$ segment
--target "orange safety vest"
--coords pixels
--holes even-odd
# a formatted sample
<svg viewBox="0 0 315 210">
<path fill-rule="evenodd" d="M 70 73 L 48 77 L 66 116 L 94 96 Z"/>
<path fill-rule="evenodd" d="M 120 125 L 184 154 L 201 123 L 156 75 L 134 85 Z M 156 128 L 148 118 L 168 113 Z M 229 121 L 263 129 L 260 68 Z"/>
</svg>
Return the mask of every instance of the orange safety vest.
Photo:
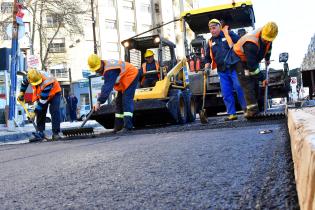
<svg viewBox="0 0 315 210">
<path fill-rule="evenodd" d="M 259 39 L 261 34 L 262 28 L 261 28 L 254 31 L 251 34 L 247 34 L 240 38 L 238 42 L 234 45 L 233 49 L 236 54 L 237 55 L 238 55 L 243 62 L 247 61 L 246 54 L 245 56 L 243 45 L 247 42 L 251 42 L 255 44 L 258 48 L 259 50 L 260 46 L 259 43 Z M 270 48 L 271 43 L 269 42 L 267 45 L 264 54 L 264 58 L 268 52 Z"/>
<path fill-rule="evenodd" d="M 142 68 L 144 74 L 145 73 L 147 72 L 146 67 L 147 62 L 146 64 L 146 62 L 142 64 Z M 156 70 L 157 71 L 159 72 L 159 64 L 156 60 L 155 62 Z M 145 79 L 145 77 L 143 77 L 141 81 L 141 84 L 143 84 Z M 158 73 L 158 77 L 160 80 L 160 73 Z"/>
<path fill-rule="evenodd" d="M 137 77 L 138 73 L 138 69 L 131 64 L 130 63 L 119 60 L 114 60 L 110 59 L 112 60 L 104 60 L 104 70 L 103 75 L 105 75 L 105 72 L 110 71 L 108 70 L 119 69 L 120 71 L 120 73 L 116 81 L 116 83 L 114 86 L 114 88 L 115 90 L 124 92 L 134 80 Z"/>
<path fill-rule="evenodd" d="M 53 77 L 47 77 L 42 73 L 41 72 L 42 81 L 43 82 L 36 86 L 32 86 L 33 89 L 32 102 L 34 102 L 40 99 L 40 95 L 41 93 L 48 85 L 53 84 L 53 86 L 49 94 L 48 101 L 49 101 L 54 97 L 56 93 L 61 92 L 61 88 L 59 82 Z"/>
<path fill-rule="evenodd" d="M 228 27 L 230 26 L 226 25 L 220 30 L 222 30 L 230 48 L 233 47 L 234 44 L 228 32 Z M 214 59 L 214 56 L 212 50 L 212 41 L 213 40 L 209 39 L 209 43 L 210 55 L 212 61 L 211 66 L 212 70 L 213 69 L 217 68 L 217 65 Z"/>
</svg>

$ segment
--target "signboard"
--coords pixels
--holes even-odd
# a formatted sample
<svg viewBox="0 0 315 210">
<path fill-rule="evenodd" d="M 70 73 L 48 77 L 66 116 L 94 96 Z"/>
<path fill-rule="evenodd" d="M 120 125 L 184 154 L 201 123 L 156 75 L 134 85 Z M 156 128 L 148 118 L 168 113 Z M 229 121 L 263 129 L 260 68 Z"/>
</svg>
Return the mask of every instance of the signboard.
<svg viewBox="0 0 315 210">
<path fill-rule="evenodd" d="M 38 57 L 37 57 L 34 55 L 30 55 L 29 57 L 28 55 L 27 62 L 28 68 L 38 68 L 39 66 L 39 61 Z"/>
</svg>

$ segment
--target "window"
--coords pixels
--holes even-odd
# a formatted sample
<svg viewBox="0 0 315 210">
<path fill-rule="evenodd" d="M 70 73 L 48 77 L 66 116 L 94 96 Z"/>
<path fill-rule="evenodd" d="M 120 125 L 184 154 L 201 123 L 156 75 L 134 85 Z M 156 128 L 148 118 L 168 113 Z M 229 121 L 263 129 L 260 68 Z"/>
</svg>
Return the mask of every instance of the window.
<svg viewBox="0 0 315 210">
<path fill-rule="evenodd" d="M 62 18 L 61 15 L 57 14 L 49 14 L 46 16 L 47 26 L 48 27 L 57 27 L 59 24 L 60 23 L 62 22 Z"/>
<path fill-rule="evenodd" d="M 151 5 L 149 4 L 142 4 L 141 7 L 141 11 L 144 13 L 151 13 Z"/>
<path fill-rule="evenodd" d="M 105 29 L 112 30 L 117 30 L 117 21 L 115 20 L 105 20 Z"/>
<path fill-rule="evenodd" d="M 69 78 L 69 74 L 68 69 L 64 67 L 65 68 L 55 69 L 50 69 L 50 73 L 56 78 L 58 79 L 59 78 L 67 78 L 65 79 Z"/>
<path fill-rule="evenodd" d="M 129 22 L 125 22 L 124 25 L 124 29 L 129 32 L 135 32 L 136 30 L 135 23 Z"/>
<path fill-rule="evenodd" d="M 119 47 L 117 42 L 107 42 L 106 44 L 105 42 L 105 47 L 106 51 L 113 52 L 118 52 L 119 51 Z"/>
<path fill-rule="evenodd" d="M 135 67 L 140 68 L 141 66 L 141 51 L 140 51 L 136 49 L 131 49 L 130 52 L 130 63 L 134 65 Z"/>
<path fill-rule="evenodd" d="M 169 46 L 163 46 L 162 49 L 163 54 L 162 52 L 162 58 L 163 62 L 167 61 L 171 61 L 171 52 Z"/>
<path fill-rule="evenodd" d="M 13 2 L 2 2 L 1 5 L 1 13 L 12 13 L 13 11 Z"/>
<path fill-rule="evenodd" d="M 49 48 L 49 52 L 56 53 L 64 53 L 65 51 L 65 39 L 63 38 L 57 38 L 53 40 Z"/>
<path fill-rule="evenodd" d="M 122 3 L 122 7 L 125 9 L 130 10 L 134 10 L 134 1 L 132 0 L 123 0 Z"/>
<path fill-rule="evenodd" d="M 8 36 L 7 32 L 7 28 L 10 23 L 6 22 L 2 22 L 1 24 L 0 22 L 0 35 L 2 40 L 10 40 L 12 39 Z"/>
<path fill-rule="evenodd" d="M 105 3 L 107 7 L 115 7 L 115 0 L 106 0 L 106 3 Z"/>
</svg>

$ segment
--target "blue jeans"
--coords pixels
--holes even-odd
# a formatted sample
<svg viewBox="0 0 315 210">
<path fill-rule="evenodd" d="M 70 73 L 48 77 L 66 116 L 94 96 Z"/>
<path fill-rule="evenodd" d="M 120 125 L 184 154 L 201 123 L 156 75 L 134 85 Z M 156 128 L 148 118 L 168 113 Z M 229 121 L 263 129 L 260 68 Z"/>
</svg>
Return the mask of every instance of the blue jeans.
<svg viewBox="0 0 315 210">
<path fill-rule="evenodd" d="M 52 128 L 53 134 L 58 134 L 60 131 L 60 97 L 61 93 L 59 92 L 47 103 L 43 106 L 43 109 L 39 112 L 37 114 L 37 121 L 36 121 L 38 129 L 41 133 L 42 132 L 45 130 L 46 112 L 47 113 L 48 104 L 50 104 L 49 110 L 51 115 L 52 124 Z"/>
<path fill-rule="evenodd" d="M 234 97 L 234 90 L 236 91 L 238 100 L 243 110 L 247 109 L 246 108 L 246 103 L 243 92 L 240 85 L 236 71 L 233 69 L 231 70 L 227 69 L 226 71 L 222 72 L 218 72 L 220 79 L 220 84 L 224 102 L 227 110 L 228 115 L 236 114 L 235 102 Z"/>
</svg>

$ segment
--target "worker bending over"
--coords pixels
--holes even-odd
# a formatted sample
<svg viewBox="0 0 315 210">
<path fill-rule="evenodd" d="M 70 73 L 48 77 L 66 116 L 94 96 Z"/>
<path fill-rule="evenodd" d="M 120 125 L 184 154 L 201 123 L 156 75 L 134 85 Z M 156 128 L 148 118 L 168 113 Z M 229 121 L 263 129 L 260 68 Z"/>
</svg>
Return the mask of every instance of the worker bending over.
<svg viewBox="0 0 315 210">
<path fill-rule="evenodd" d="M 111 92 L 114 88 L 118 93 L 116 100 L 116 112 L 115 117 L 114 132 L 127 132 L 132 130 L 133 126 L 132 120 L 134 108 L 134 103 L 133 99 L 139 78 L 138 77 L 138 69 L 131 64 L 120 60 L 101 60 L 99 56 L 95 54 L 91 54 L 88 59 L 88 65 L 91 71 L 103 75 L 104 79 L 104 84 L 101 89 L 101 93 L 97 100 L 97 102 L 93 108 L 96 112 L 100 109 L 100 105 L 106 102 Z"/>
<path fill-rule="evenodd" d="M 40 141 L 45 138 L 44 132 L 45 128 L 46 117 L 48 106 L 49 105 L 50 112 L 52 120 L 52 130 L 53 134 L 52 136 L 52 140 L 57 140 L 62 138 L 59 134 L 60 130 L 60 109 L 59 111 L 60 104 L 61 92 L 61 88 L 58 81 L 53 77 L 49 75 L 45 72 L 41 72 L 35 69 L 30 69 L 27 74 L 27 77 L 22 81 L 20 91 L 18 98 L 21 102 L 24 102 L 24 96 L 27 88 L 29 84 L 33 87 L 32 102 L 37 102 L 34 112 L 30 112 L 30 120 L 34 120 L 36 116 L 37 132 L 33 133 L 34 138 L 30 139 L 30 142 Z"/>
<path fill-rule="evenodd" d="M 276 37 L 278 33 L 278 28 L 275 22 L 269 22 L 262 27 L 256 30 L 243 36 L 234 46 L 234 51 L 236 55 L 238 55 L 241 61 L 237 65 L 237 70 L 239 79 L 244 92 L 247 105 L 247 109 L 245 113 L 245 117 L 248 118 L 254 117 L 255 115 L 259 113 L 258 101 L 259 87 L 259 81 L 263 81 L 263 86 L 266 86 L 267 82 L 265 79 L 265 75 L 263 75 L 259 68 L 259 64 L 263 58 L 265 60 L 266 68 L 270 63 L 270 59 L 272 46 L 272 42 Z"/>
</svg>

